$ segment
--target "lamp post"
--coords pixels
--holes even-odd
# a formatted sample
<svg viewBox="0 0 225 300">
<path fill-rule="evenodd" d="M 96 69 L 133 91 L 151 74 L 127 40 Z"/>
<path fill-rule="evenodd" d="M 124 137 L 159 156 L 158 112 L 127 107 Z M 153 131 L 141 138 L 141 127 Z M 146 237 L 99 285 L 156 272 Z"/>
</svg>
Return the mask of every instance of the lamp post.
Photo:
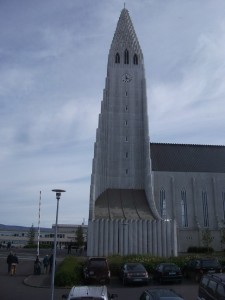
<svg viewBox="0 0 225 300">
<path fill-rule="evenodd" d="M 53 263 L 52 268 L 51 285 L 51 300 L 54 300 L 54 284 L 55 272 L 56 254 L 57 236 L 57 230 L 58 218 L 58 214 L 59 200 L 62 192 L 66 192 L 64 191 L 66 190 L 56 189 L 51 190 L 56 193 L 57 204 L 56 217 L 55 229 L 54 242 Z"/>
</svg>

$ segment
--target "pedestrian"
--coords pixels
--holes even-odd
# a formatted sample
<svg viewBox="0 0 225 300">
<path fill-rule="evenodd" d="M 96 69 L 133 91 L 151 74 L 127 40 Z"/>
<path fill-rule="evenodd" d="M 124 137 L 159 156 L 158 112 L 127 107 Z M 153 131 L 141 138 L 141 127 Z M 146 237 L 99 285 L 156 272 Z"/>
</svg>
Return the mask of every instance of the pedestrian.
<svg viewBox="0 0 225 300">
<path fill-rule="evenodd" d="M 52 273 L 53 261 L 53 255 L 52 253 L 49 259 L 49 273 L 51 274 Z"/>
<path fill-rule="evenodd" d="M 44 272 L 45 273 L 49 272 L 48 271 L 49 261 L 49 256 L 47 255 L 46 254 L 43 260 Z"/>
<path fill-rule="evenodd" d="M 8 274 L 10 274 L 11 270 L 11 266 L 13 257 L 13 253 L 11 251 L 7 257 L 8 270 Z"/>
<path fill-rule="evenodd" d="M 68 254 L 71 254 L 72 244 L 70 242 L 68 245 Z"/>
<path fill-rule="evenodd" d="M 7 250 L 10 250 L 11 248 L 11 242 L 8 242 L 7 245 Z"/>
<path fill-rule="evenodd" d="M 12 258 L 11 269 L 11 276 L 16 274 L 17 264 L 18 266 L 19 261 L 17 256 L 16 253 L 14 253 Z"/>
<path fill-rule="evenodd" d="M 39 256 L 37 256 L 35 261 L 34 264 L 34 274 L 36 275 L 40 275 L 41 273 L 41 263 L 39 259 Z"/>
</svg>

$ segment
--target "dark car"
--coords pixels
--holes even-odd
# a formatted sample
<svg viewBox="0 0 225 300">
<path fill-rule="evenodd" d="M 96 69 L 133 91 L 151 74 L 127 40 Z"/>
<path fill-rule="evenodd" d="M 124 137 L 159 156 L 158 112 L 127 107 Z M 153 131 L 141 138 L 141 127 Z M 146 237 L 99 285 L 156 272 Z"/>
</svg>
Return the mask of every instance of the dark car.
<svg viewBox="0 0 225 300">
<path fill-rule="evenodd" d="M 149 288 L 142 293 L 140 297 L 140 300 L 177 300 L 184 300 L 184 298 L 183 298 L 172 289 L 164 288 Z"/>
<path fill-rule="evenodd" d="M 181 270 L 176 264 L 172 263 L 160 263 L 160 264 L 156 266 L 155 271 L 154 269 L 153 279 L 161 283 L 166 282 L 174 282 L 181 283 L 183 278 L 183 276 Z"/>
<path fill-rule="evenodd" d="M 202 276 L 199 286 L 198 296 L 197 300 L 225 300 L 225 274 L 220 273 L 216 273 L 214 274 L 209 274 Z"/>
<path fill-rule="evenodd" d="M 149 275 L 147 271 L 144 266 L 140 263 L 127 263 L 123 265 L 120 272 L 120 278 L 124 286 L 125 285 L 135 283 L 139 283 L 148 284 L 149 282 Z"/>
<path fill-rule="evenodd" d="M 192 259 L 186 263 L 186 264 L 183 268 L 183 273 L 184 277 L 192 279 L 196 282 L 200 282 L 202 275 L 205 274 L 209 273 L 210 274 L 216 273 L 220 273 L 222 272 L 222 268 L 221 265 L 217 259 L 213 258 L 199 258 L 197 259 Z"/>
<path fill-rule="evenodd" d="M 110 283 L 110 272 L 108 262 L 106 258 L 104 257 L 92 257 L 90 258 L 89 258 L 84 269 L 84 279 L 86 284 L 97 283 L 101 284 L 104 283 Z"/>
</svg>

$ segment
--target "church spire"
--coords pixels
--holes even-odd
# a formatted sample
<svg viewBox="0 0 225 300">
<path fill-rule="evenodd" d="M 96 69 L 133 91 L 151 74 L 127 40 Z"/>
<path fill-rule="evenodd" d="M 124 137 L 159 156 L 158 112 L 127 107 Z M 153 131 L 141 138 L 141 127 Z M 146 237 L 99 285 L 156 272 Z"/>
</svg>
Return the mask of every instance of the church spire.
<svg viewBox="0 0 225 300">
<path fill-rule="evenodd" d="M 125 3 L 124 2 L 124 7 L 121 12 L 114 35 L 109 53 L 109 64 L 113 63 L 116 53 L 124 53 L 126 50 L 133 55 L 137 55 L 139 59 L 138 59 L 141 64 L 143 63 L 143 57 L 141 48 L 135 31 L 128 11 L 125 7 Z"/>
</svg>

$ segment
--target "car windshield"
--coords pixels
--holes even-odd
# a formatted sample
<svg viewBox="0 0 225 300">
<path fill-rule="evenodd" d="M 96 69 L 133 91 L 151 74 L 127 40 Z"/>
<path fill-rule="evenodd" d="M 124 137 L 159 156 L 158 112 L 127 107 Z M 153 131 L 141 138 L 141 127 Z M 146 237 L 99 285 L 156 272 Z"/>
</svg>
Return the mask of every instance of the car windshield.
<svg viewBox="0 0 225 300">
<path fill-rule="evenodd" d="M 203 260 L 202 263 L 202 267 L 219 267 L 219 262 L 215 260 Z"/>
<path fill-rule="evenodd" d="M 143 266 L 139 264 L 134 264 L 130 265 L 127 265 L 127 270 L 132 271 L 144 271 L 145 270 Z"/>
<path fill-rule="evenodd" d="M 105 268 L 106 266 L 106 262 L 102 260 L 103 261 L 99 260 L 94 260 L 89 262 L 89 266 L 92 268 L 92 267 L 95 268 Z"/>
<path fill-rule="evenodd" d="M 164 268 L 165 271 L 177 271 L 178 269 L 178 267 L 174 265 L 165 265 Z"/>
</svg>

